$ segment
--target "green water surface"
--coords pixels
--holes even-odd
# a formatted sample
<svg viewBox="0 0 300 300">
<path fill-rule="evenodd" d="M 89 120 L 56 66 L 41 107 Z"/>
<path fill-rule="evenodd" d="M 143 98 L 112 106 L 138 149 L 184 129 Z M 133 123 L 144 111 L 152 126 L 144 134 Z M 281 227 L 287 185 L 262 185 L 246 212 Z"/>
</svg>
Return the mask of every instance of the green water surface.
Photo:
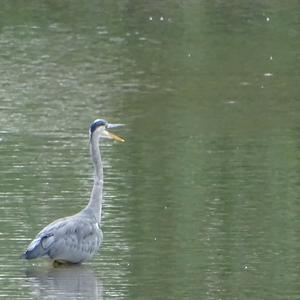
<svg viewBox="0 0 300 300">
<path fill-rule="evenodd" d="M 5 0 L 1 2 L 0 19 L 0 299 L 166 299 L 251 300 L 300 299 L 300 122 L 299 84 L 300 80 L 300 6 L 298 1 L 234 1 L 210 0 L 114 1 L 110 0 L 72 1 Z M 76 213 L 87 204 L 92 184 L 92 168 L 88 147 L 88 129 L 90 122 L 99 117 L 114 122 L 127 124 L 117 132 L 126 138 L 126 144 L 106 142 L 101 145 L 105 171 L 105 199 L 102 225 L 104 240 L 100 253 L 83 266 L 55 269 L 45 261 L 20 261 L 19 256 L 38 231 L 56 218 Z"/>
</svg>

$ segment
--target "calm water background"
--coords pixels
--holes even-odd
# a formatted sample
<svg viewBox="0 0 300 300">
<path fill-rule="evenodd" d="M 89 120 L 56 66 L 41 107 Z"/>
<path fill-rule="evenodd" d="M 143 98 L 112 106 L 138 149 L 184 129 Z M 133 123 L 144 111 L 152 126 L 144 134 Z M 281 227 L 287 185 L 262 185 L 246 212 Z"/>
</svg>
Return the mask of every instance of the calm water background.
<svg viewBox="0 0 300 300">
<path fill-rule="evenodd" d="M 0 298 L 7 299 L 286 299 L 299 299 L 300 293 L 300 125 L 299 77 L 300 73 L 300 1 L 204 1 L 107 1 L 23 1 L 7 0 L 1 2 L 0 19 L 0 244 Z M 28 262 L 19 260 L 19 255 L 38 231 L 54 219 L 75 213 L 87 203 L 92 183 L 92 169 L 88 148 L 88 127 L 91 121 L 99 117 L 128 125 L 118 132 L 128 140 L 123 144 L 106 142 L 101 146 L 105 165 L 105 201 L 103 215 L 104 242 L 100 253 L 90 262 L 79 267 L 55 269 L 43 261 Z"/>
</svg>

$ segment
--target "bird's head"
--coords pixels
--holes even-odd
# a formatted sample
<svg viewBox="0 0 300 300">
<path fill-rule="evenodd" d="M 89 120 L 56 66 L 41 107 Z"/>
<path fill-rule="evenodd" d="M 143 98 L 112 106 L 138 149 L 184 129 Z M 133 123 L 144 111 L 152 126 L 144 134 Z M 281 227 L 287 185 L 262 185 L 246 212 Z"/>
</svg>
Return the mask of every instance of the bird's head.
<svg viewBox="0 0 300 300">
<path fill-rule="evenodd" d="M 103 119 L 96 119 L 90 126 L 90 138 L 92 138 L 92 136 L 98 136 L 98 138 L 104 138 L 113 139 L 120 142 L 124 142 L 125 140 L 122 138 L 108 131 L 108 129 L 120 127 L 125 125 L 121 124 L 112 124 Z"/>
</svg>

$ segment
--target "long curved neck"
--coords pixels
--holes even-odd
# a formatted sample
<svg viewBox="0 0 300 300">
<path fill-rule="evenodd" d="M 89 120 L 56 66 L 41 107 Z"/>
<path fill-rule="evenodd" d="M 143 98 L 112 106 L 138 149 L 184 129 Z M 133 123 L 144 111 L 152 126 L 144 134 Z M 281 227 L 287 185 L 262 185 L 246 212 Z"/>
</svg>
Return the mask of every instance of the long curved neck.
<svg viewBox="0 0 300 300">
<path fill-rule="evenodd" d="M 103 182 L 103 168 L 102 164 L 100 151 L 99 146 L 99 137 L 95 134 L 91 136 L 90 144 L 90 148 L 91 156 L 94 166 L 94 183 L 91 194 L 89 202 L 86 208 L 87 209 L 91 210 L 100 225 L 101 217 L 102 204 Z"/>
</svg>

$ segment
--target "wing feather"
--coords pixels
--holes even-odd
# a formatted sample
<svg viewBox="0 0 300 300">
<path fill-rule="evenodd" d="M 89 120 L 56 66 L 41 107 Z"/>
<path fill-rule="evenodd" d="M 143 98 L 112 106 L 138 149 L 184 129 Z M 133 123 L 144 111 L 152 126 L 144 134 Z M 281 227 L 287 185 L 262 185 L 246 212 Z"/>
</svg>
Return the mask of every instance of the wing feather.
<svg viewBox="0 0 300 300">
<path fill-rule="evenodd" d="M 47 255 L 52 259 L 72 262 L 77 263 L 86 260 L 95 254 L 98 250 L 103 239 L 102 232 L 95 221 L 79 215 L 76 215 L 71 217 L 60 219 L 46 226 L 37 236 L 27 249 L 27 251 L 36 244 L 44 250 L 43 253 L 38 253 L 39 255 L 32 258 Z"/>
</svg>

